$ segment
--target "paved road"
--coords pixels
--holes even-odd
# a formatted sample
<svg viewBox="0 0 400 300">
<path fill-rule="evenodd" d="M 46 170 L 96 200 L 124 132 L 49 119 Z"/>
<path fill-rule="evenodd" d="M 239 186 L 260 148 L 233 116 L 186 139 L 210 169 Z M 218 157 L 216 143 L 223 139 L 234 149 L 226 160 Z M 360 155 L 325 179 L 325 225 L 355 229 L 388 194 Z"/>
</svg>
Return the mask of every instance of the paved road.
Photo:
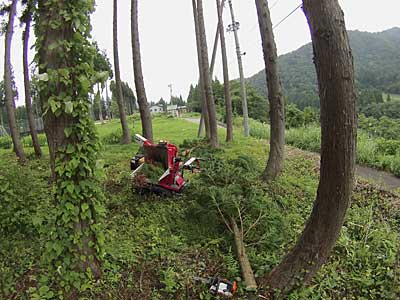
<svg viewBox="0 0 400 300">
<path fill-rule="evenodd" d="M 356 165 L 356 175 L 363 179 L 367 180 L 374 183 L 384 190 L 393 191 L 400 189 L 400 178 L 396 177 L 388 172 L 377 170 L 366 166 Z M 199 124 L 200 119 L 196 118 L 184 118 L 189 122 Z M 221 128 L 224 126 L 217 125 Z"/>
</svg>

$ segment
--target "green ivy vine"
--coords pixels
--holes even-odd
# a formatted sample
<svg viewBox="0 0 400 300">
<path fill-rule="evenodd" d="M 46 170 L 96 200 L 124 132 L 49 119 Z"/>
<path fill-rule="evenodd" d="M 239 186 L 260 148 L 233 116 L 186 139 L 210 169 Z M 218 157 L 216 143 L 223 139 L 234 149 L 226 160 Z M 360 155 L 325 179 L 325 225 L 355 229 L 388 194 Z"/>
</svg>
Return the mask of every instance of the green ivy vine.
<svg viewBox="0 0 400 300">
<path fill-rule="evenodd" d="M 53 160 L 54 183 L 53 188 L 55 201 L 54 210 L 49 217 L 41 220 L 43 233 L 47 235 L 48 239 L 44 246 L 43 262 L 47 273 L 42 277 L 40 288 L 34 291 L 32 298 L 47 299 L 57 296 L 61 299 L 66 299 L 72 293 L 78 293 L 90 289 L 94 279 L 100 277 L 96 273 L 103 255 L 102 248 L 104 239 L 101 222 L 104 214 L 99 180 L 102 175 L 102 167 L 97 160 L 99 143 L 93 121 L 89 112 L 90 105 L 89 94 L 93 93 L 93 87 L 98 77 L 93 67 L 93 61 L 95 50 L 89 40 L 91 31 L 90 16 L 94 9 L 94 1 L 88 0 L 61 1 L 57 0 L 39 1 L 35 11 L 36 61 L 39 67 L 39 92 L 46 125 L 51 127 L 50 121 L 60 127 L 60 122 L 65 124 L 64 132 L 56 139 Z M 43 53 L 50 57 L 46 62 L 43 58 Z M 46 130 L 48 139 L 52 139 L 51 134 Z"/>
</svg>

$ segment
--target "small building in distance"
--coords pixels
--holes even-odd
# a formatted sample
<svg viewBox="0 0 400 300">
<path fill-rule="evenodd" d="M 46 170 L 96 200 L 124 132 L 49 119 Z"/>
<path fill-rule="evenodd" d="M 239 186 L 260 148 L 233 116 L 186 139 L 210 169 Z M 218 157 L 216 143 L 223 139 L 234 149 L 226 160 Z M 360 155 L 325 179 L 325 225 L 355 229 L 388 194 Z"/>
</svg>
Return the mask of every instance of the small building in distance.
<svg viewBox="0 0 400 300">
<path fill-rule="evenodd" d="M 163 107 L 159 105 L 154 105 L 150 107 L 150 113 L 152 114 L 163 113 L 164 111 Z"/>
<path fill-rule="evenodd" d="M 174 117 L 181 117 L 183 113 L 185 113 L 187 112 L 187 108 L 186 106 L 168 105 L 167 107 L 167 111 L 168 115 L 170 115 Z"/>
</svg>

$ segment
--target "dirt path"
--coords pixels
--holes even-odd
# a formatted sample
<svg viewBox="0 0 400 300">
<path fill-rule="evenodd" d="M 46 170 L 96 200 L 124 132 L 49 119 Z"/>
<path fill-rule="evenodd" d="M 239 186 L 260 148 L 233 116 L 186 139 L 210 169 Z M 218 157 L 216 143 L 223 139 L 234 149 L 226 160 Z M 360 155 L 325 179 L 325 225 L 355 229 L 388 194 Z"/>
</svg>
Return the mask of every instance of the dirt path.
<svg viewBox="0 0 400 300">
<path fill-rule="evenodd" d="M 389 191 L 394 191 L 400 188 L 400 178 L 396 177 L 388 172 L 377 170 L 366 166 L 356 165 L 356 175 L 361 178 L 366 180 L 378 186 L 382 189 Z M 185 118 L 186 121 L 193 123 L 199 124 L 200 119 L 196 118 Z M 221 128 L 225 128 L 219 124 L 218 127 Z M 310 153 L 310 155 L 319 155 L 314 153 Z M 308 151 L 301 150 L 301 152 L 305 153 Z"/>
</svg>

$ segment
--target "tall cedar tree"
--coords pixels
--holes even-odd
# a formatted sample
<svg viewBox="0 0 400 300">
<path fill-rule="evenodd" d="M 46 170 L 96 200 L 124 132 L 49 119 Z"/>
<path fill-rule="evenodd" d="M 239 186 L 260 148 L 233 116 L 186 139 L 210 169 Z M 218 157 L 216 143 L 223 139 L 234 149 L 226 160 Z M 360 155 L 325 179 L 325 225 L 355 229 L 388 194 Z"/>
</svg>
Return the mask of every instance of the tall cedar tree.
<svg viewBox="0 0 400 300">
<path fill-rule="evenodd" d="M 39 66 L 39 95 L 42 108 L 45 128 L 49 148 L 55 194 L 55 224 L 46 247 L 46 259 L 53 269 L 55 276 L 65 283 L 64 299 L 78 299 L 80 293 L 75 283 L 86 284 L 84 280 L 97 279 L 101 277 L 100 259 L 101 255 L 100 247 L 102 236 L 97 222 L 99 215 L 99 185 L 96 178 L 98 145 L 94 124 L 89 115 L 90 100 L 88 94 L 93 92 L 92 86 L 95 73 L 92 63 L 95 51 L 89 41 L 90 29 L 90 13 L 94 10 L 93 2 L 82 0 L 69 1 L 60 0 L 56 1 L 39 1 L 35 21 L 35 29 L 37 54 L 36 59 Z M 70 17 L 78 13 L 80 22 Z"/>
<path fill-rule="evenodd" d="M 203 65 L 201 51 L 201 46 L 199 26 L 197 4 L 197 0 L 192 0 L 193 13 L 194 19 L 195 31 L 197 51 L 198 60 L 199 74 L 199 86 L 201 98 L 202 114 L 199 126 L 198 135 L 200 138 L 202 129 L 202 122 L 204 123 L 206 134 L 207 139 L 210 139 L 210 132 L 209 117 L 207 105 L 205 92 L 203 82 L 204 82 Z"/>
<path fill-rule="evenodd" d="M 216 57 L 217 53 L 218 43 L 220 36 L 219 31 L 220 33 L 219 21 L 217 27 L 217 28 L 215 36 L 213 49 L 211 61 L 210 66 L 210 70 L 211 78 L 213 77 L 213 73 L 215 65 Z M 201 116 L 198 133 L 198 137 L 201 137 L 202 127 L 204 124 L 203 113 Z M 222 14 L 224 8 L 225 0 L 222 0 Z M 195 22 L 197 22 L 196 20 L 197 16 L 197 12 L 195 12 Z M 200 79 L 199 82 L 198 86 L 202 86 L 200 83 Z M 193 5 L 194 9 L 196 6 L 197 5 Z M 197 39 L 197 34 L 196 37 Z"/>
<path fill-rule="evenodd" d="M 32 17 L 33 1 L 28 1 L 22 17 L 22 22 L 25 23 L 25 29 L 23 33 L 23 69 L 24 81 L 25 99 L 25 103 L 32 142 L 34 150 L 36 157 L 41 157 L 42 153 L 37 134 L 34 115 L 33 112 L 31 100 L 31 91 L 29 73 L 28 52 L 29 54 L 29 40 Z"/>
<path fill-rule="evenodd" d="M 314 52 L 314 60 L 317 73 L 321 111 L 321 157 L 320 180 L 315 203 L 310 217 L 301 236 L 292 250 L 286 255 L 281 263 L 269 274 L 264 283 L 271 289 L 281 290 L 285 293 L 291 290 L 300 282 L 308 283 L 326 261 L 337 240 L 349 206 L 354 182 L 355 159 L 356 149 L 356 92 L 354 74 L 353 58 L 345 25 L 344 15 L 337 0 L 303 0 L 303 8 L 309 24 Z"/>
<path fill-rule="evenodd" d="M 232 101 L 230 91 L 230 85 L 228 67 L 226 46 L 224 28 L 223 20 L 222 15 L 223 11 L 223 7 L 220 2 L 220 0 L 216 0 L 218 15 L 218 21 L 219 33 L 221 44 L 221 51 L 223 68 L 224 84 L 225 103 L 226 113 L 226 126 L 227 130 L 226 137 L 226 141 L 228 142 L 233 140 L 233 122 L 232 105 Z"/>
<path fill-rule="evenodd" d="M 284 101 L 278 67 L 278 62 L 277 51 L 273 33 L 269 9 L 267 0 L 255 0 L 256 4 L 260 31 L 262 42 L 265 65 L 268 91 L 268 97 L 270 105 L 270 150 L 267 164 L 262 176 L 263 181 L 267 181 L 275 179 L 283 169 L 285 137 L 285 120 Z"/>
<path fill-rule="evenodd" d="M 202 61 L 203 79 L 203 88 L 204 88 L 209 118 L 210 135 L 209 142 L 211 146 L 215 148 L 219 146 L 218 139 L 218 131 L 216 115 L 216 110 L 212 88 L 212 80 L 210 72 L 208 55 L 207 42 L 206 37 L 204 20 L 203 5 L 202 0 L 197 0 L 198 22 L 200 41 L 200 46 Z"/>
<path fill-rule="evenodd" d="M 12 38 L 14 30 L 14 21 L 16 13 L 17 0 L 13 0 L 9 7 L 9 17 L 8 22 L 6 27 L 5 40 L 5 47 L 4 70 L 4 78 L 5 100 L 5 104 L 7 113 L 8 121 L 10 132 L 12 139 L 15 152 L 20 161 L 20 162 L 24 162 L 26 159 L 22 144 L 20 140 L 20 136 L 17 125 L 15 111 L 14 93 L 13 89 L 12 78 L 11 55 L 11 50 Z"/>
<path fill-rule="evenodd" d="M 122 138 L 122 144 L 127 144 L 131 143 L 131 138 L 126 116 L 124 103 L 123 96 L 121 79 L 120 72 L 119 60 L 118 41 L 118 0 L 114 0 L 113 5 L 113 41 L 114 63 L 115 74 L 116 90 L 116 98 L 119 112 L 123 135 Z"/>
<path fill-rule="evenodd" d="M 150 140 L 153 140 L 153 135 L 152 120 L 145 90 L 142 68 L 139 37 L 138 18 L 138 0 L 131 0 L 131 31 L 133 63 L 135 85 L 136 89 L 137 97 L 142 125 L 142 130 L 143 136 Z"/>
</svg>

